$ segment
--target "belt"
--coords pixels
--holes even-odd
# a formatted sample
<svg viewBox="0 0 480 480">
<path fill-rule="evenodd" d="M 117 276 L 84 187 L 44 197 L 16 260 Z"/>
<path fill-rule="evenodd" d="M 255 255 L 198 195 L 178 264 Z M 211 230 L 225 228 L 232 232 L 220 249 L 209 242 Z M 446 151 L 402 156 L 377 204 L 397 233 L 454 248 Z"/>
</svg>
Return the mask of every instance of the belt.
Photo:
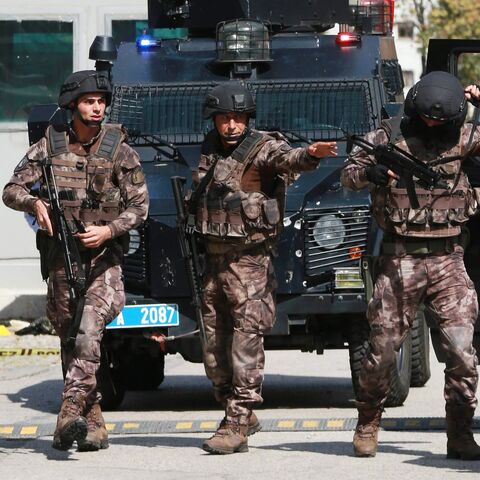
<svg viewBox="0 0 480 480">
<path fill-rule="evenodd" d="M 255 244 L 238 244 L 226 243 L 206 242 L 206 249 L 209 254 L 218 255 L 224 255 L 232 253 L 238 253 L 250 255 L 254 255 L 259 254 L 266 253 L 270 250 L 268 245 L 264 242 Z"/>
<path fill-rule="evenodd" d="M 433 254 L 450 253 L 454 251 L 456 245 L 463 245 L 462 239 L 463 241 L 462 235 L 453 237 L 433 238 L 418 238 L 394 236 L 390 236 L 385 239 L 382 244 L 382 254 L 387 255 L 424 255 Z"/>
</svg>

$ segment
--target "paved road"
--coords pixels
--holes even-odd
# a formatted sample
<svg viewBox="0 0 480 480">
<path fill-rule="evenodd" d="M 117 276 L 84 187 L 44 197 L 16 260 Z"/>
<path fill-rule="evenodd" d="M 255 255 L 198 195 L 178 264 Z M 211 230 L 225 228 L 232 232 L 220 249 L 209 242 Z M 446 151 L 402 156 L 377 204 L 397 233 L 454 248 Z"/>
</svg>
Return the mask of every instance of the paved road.
<svg viewBox="0 0 480 480">
<path fill-rule="evenodd" d="M 225 456 L 212 456 L 204 453 L 199 447 L 208 433 L 193 433 L 211 429 L 214 421 L 219 420 L 221 413 L 215 404 L 201 365 L 185 363 L 179 356 L 167 356 L 165 382 L 158 390 L 151 392 L 128 392 L 119 410 L 105 414 L 112 432 L 110 449 L 96 453 L 60 452 L 50 449 L 51 433 L 59 405 L 59 397 L 62 385 L 58 357 L 17 356 L 0 359 L 0 479 L 81 479 L 92 478 L 121 480 L 135 478 L 203 479 L 244 478 L 274 479 L 321 478 L 364 479 L 437 478 L 470 480 L 479 478 L 480 462 L 462 462 L 445 459 L 445 433 L 440 430 L 444 411 L 442 396 L 443 368 L 432 358 L 432 378 L 424 388 L 412 389 L 405 406 L 388 410 L 384 416 L 387 426 L 402 427 L 402 431 L 386 430 L 381 432 L 380 452 L 375 459 L 358 459 L 352 456 L 351 442 L 355 413 L 346 351 L 331 351 L 322 356 L 294 352 L 268 352 L 266 381 L 264 391 L 265 405 L 258 413 L 267 431 L 259 433 L 250 439 L 250 453 Z M 52 347 L 58 346 L 55 337 L 0 337 L 0 348 L 14 345 Z M 423 422 L 434 426 L 432 431 L 423 430 Z M 14 439 L 21 431 L 26 438 Z"/>
</svg>

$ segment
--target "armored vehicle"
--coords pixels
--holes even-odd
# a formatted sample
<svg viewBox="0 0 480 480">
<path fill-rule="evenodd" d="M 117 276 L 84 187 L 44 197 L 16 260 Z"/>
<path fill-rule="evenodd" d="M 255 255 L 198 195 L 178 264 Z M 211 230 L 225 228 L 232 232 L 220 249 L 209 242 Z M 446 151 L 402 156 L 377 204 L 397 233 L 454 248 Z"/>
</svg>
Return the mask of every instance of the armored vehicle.
<svg viewBox="0 0 480 480">
<path fill-rule="evenodd" d="M 365 320 L 366 294 L 359 267 L 364 255 L 378 253 L 381 233 L 370 216 L 369 192 L 351 192 L 340 187 L 339 174 L 346 157 L 345 132 L 363 134 L 379 126 L 381 120 L 397 113 L 403 99 L 403 81 L 392 35 L 394 1 L 262 0 L 189 0 L 149 0 L 149 30 L 130 43 L 121 43 L 112 71 L 114 91 L 109 121 L 123 124 L 129 131 L 129 143 L 139 152 L 147 178 L 151 201 L 147 224 L 133 233 L 124 271 L 129 302 L 122 315 L 108 326 L 105 342 L 112 388 L 104 390 L 104 401 L 112 406 L 120 402 L 125 389 L 156 388 L 163 379 L 164 353 L 179 353 L 188 361 L 201 362 L 201 350 L 198 336 L 188 335 L 197 329 L 191 293 L 176 230 L 176 211 L 169 178 L 183 176 L 188 186 L 199 159 L 201 143 L 213 124 L 202 117 L 204 95 L 216 84 L 233 79 L 245 82 L 257 101 L 257 114 L 252 128 L 281 131 L 295 148 L 317 140 L 338 140 L 340 156 L 323 160 L 316 171 L 300 176 L 286 192 L 283 232 L 279 240 L 275 266 L 279 286 L 277 292 L 277 320 L 274 328 L 265 338 L 266 349 L 294 349 L 321 354 L 325 349 L 349 348 L 354 387 L 369 331 Z M 411 385 L 423 385 L 429 377 L 428 340 L 422 311 L 411 334 L 405 341 L 392 375 L 391 406 L 403 403 Z M 176 337 L 162 351 L 150 336 Z M 180 38 L 162 38 L 167 28 L 181 33 Z M 324 33 L 338 25 L 338 34 Z"/>
</svg>

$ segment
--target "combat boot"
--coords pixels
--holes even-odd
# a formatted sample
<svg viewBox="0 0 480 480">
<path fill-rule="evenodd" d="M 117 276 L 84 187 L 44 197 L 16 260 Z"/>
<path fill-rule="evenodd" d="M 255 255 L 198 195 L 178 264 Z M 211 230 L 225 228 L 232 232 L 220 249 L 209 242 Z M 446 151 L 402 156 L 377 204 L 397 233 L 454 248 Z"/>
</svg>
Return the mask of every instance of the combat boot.
<svg viewBox="0 0 480 480">
<path fill-rule="evenodd" d="M 261 425 L 257 417 L 253 411 L 252 411 L 249 417 L 248 428 L 247 433 L 247 437 L 253 435 L 258 432 L 262 429 Z M 227 417 L 225 416 L 220 423 L 219 427 L 218 427 L 217 431 L 223 430 L 223 429 L 227 428 Z"/>
<path fill-rule="evenodd" d="M 87 451 L 96 451 L 100 449 L 105 449 L 109 447 L 108 438 L 108 434 L 105 426 L 105 422 L 102 414 L 100 405 L 99 403 L 95 403 L 89 407 L 87 407 L 86 416 L 88 431 L 87 436 L 82 440 L 78 440 L 78 451 L 84 452 Z"/>
<path fill-rule="evenodd" d="M 474 409 L 468 406 L 458 405 L 451 405 L 446 407 L 447 446 L 447 458 L 451 458 L 465 460 L 480 460 L 480 446 L 475 442 L 472 430 L 473 417 L 474 413 Z"/>
<path fill-rule="evenodd" d="M 226 421 L 221 423 L 219 428 L 212 437 L 204 442 L 202 448 L 206 451 L 210 453 L 224 454 L 241 453 L 248 451 L 248 441 L 247 439 L 248 425 L 242 425 L 238 423 L 229 421 Z"/>
<path fill-rule="evenodd" d="M 72 445 L 74 441 L 79 441 L 85 438 L 87 434 L 87 421 L 83 414 L 85 407 L 85 399 L 80 393 L 63 400 L 61 408 L 57 419 L 57 423 L 53 440 L 52 447 L 59 450 L 68 450 Z"/>
<path fill-rule="evenodd" d="M 368 408 L 362 408 L 358 410 L 359 412 L 359 416 L 353 440 L 354 452 L 356 457 L 373 457 L 376 455 L 378 444 L 378 432 L 380 425 L 382 410 L 379 408 L 366 409 Z"/>
<path fill-rule="evenodd" d="M 247 436 L 250 436 L 258 432 L 262 429 L 261 425 L 255 413 L 252 411 L 249 417 Z"/>
</svg>

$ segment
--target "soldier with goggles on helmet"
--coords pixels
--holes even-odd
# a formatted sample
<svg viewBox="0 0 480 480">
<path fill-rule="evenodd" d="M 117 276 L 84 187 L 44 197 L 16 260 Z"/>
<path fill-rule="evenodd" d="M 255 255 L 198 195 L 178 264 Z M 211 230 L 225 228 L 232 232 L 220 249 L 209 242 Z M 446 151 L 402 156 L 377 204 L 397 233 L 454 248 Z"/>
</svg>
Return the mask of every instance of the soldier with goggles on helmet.
<svg viewBox="0 0 480 480">
<path fill-rule="evenodd" d="M 409 92 L 404 103 L 404 115 L 384 122 L 379 130 L 367 134 L 366 140 L 376 145 L 390 143 L 412 155 L 440 174 L 444 187 L 427 188 L 414 184 L 419 206 L 411 206 L 405 183 L 396 174 L 360 148 L 353 150 L 341 177 L 344 186 L 354 189 L 370 188 L 373 214 L 384 233 L 372 298 L 368 304 L 367 317 L 371 328 L 369 348 L 363 360 L 357 395 L 358 421 L 353 443 L 355 454 L 361 457 L 375 456 L 378 445 L 378 431 L 384 403 L 389 392 L 390 374 L 395 358 L 421 304 L 427 306 L 437 321 L 446 362 L 444 395 L 446 403 L 447 457 L 468 460 L 480 460 L 480 448 L 473 438 L 472 423 L 477 401 L 475 394 L 478 380 L 476 353 L 472 343 L 478 312 L 477 295 L 472 281 L 466 272 L 463 257 L 466 236 L 462 227 L 478 209 L 479 192 L 471 186 L 463 168 L 465 159 L 480 152 L 480 132 L 475 125 L 465 123 L 468 100 L 479 102 L 480 90 L 475 84 L 464 89 L 458 78 L 448 73 L 437 71 L 424 76 Z"/>
</svg>

